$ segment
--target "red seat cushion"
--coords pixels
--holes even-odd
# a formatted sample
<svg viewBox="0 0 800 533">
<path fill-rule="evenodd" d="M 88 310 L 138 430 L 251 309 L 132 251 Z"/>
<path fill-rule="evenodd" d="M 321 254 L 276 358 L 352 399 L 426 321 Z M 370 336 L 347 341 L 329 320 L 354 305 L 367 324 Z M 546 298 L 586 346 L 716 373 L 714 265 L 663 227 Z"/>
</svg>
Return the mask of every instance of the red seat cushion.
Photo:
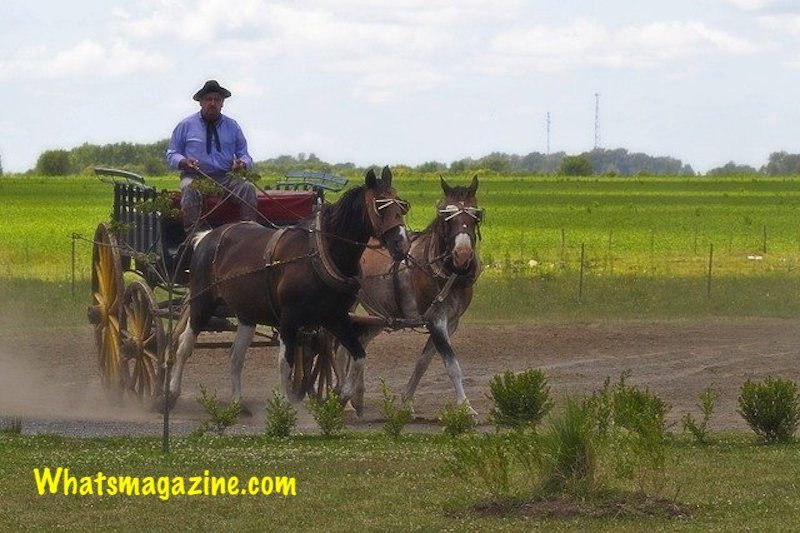
<svg viewBox="0 0 800 533">
<path fill-rule="evenodd" d="M 259 192 L 257 196 L 258 210 L 266 219 L 275 224 L 280 225 L 292 224 L 311 216 L 318 196 L 314 191 L 271 190 Z M 207 215 L 206 220 L 212 227 L 240 220 L 240 206 L 234 201 L 229 199 L 220 204 L 220 198 L 215 196 L 204 196 L 204 202 L 203 213 Z M 174 206 L 180 208 L 180 195 L 178 192 L 173 199 Z"/>
</svg>

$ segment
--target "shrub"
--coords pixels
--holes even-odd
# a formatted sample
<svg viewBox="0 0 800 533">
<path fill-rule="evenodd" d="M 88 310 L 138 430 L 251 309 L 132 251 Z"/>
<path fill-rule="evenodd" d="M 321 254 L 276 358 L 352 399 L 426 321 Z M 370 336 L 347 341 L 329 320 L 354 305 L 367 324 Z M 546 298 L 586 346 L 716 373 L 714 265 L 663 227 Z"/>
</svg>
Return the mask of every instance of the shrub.
<svg viewBox="0 0 800 533">
<path fill-rule="evenodd" d="M 621 374 L 618 383 L 612 387 L 610 383 L 610 378 L 606 378 L 603 386 L 584 401 L 584 405 L 595 424 L 600 434 L 604 435 L 615 426 L 619 426 L 631 431 L 642 433 L 651 431 L 663 436 L 666 431 L 666 416 L 672 407 L 655 394 L 646 389 L 641 389 L 634 385 L 628 385 L 627 380 L 631 374 L 630 369 Z"/>
<path fill-rule="evenodd" d="M 504 439 L 498 435 L 485 435 L 481 437 L 474 437 L 453 440 L 453 456 L 445 461 L 444 469 L 466 483 L 471 485 L 475 479 L 496 498 L 502 498 L 508 495 L 511 487 L 510 476 L 511 454 Z"/>
<path fill-rule="evenodd" d="M 491 412 L 492 421 L 499 427 L 521 428 L 526 427 L 535 428 L 550 410 L 553 404 L 549 397 L 549 389 L 546 376 L 541 370 L 533 369 L 518 373 L 508 371 L 501 375 L 496 375 L 490 380 L 489 387 L 494 406 Z"/>
<path fill-rule="evenodd" d="M 666 479 L 666 415 L 671 407 L 653 393 L 628 384 L 627 379 L 630 375 L 630 370 L 621 374 L 619 382 L 612 387 L 608 378 L 605 381 L 603 387 L 584 401 L 584 408 L 597 436 L 597 445 L 605 450 L 616 478 L 636 481 L 643 492 L 648 486 L 659 491 L 663 490 Z"/>
<path fill-rule="evenodd" d="M 543 441 L 545 445 L 544 462 L 544 484 L 547 489 L 553 491 L 567 491 L 573 493 L 590 493 L 596 486 L 596 447 L 592 422 L 588 408 L 575 400 L 569 399 L 563 414 L 551 420 L 549 433 Z"/>
<path fill-rule="evenodd" d="M 397 399 L 395 394 L 390 392 L 386 384 L 384 378 L 380 380 L 383 397 L 381 407 L 381 412 L 386 420 L 384 424 L 384 432 L 390 437 L 397 440 L 405 425 L 409 423 L 413 418 L 413 412 L 410 403 L 404 402 L 399 407 L 397 404 Z"/>
<path fill-rule="evenodd" d="M 197 433 L 201 435 L 211 430 L 218 435 L 223 435 L 226 429 L 234 424 L 237 420 L 242 408 L 241 402 L 237 401 L 232 403 L 227 407 L 223 408 L 217 399 L 216 392 L 209 394 L 206 388 L 201 385 L 200 388 L 201 394 L 197 401 L 204 409 L 210 417 L 210 420 L 203 421 L 197 429 Z"/>
<path fill-rule="evenodd" d="M 473 416 L 470 412 L 468 403 L 464 402 L 459 406 L 454 406 L 450 403 L 446 404 L 440 416 L 440 421 L 443 425 L 444 431 L 447 435 L 453 437 L 473 431 L 476 426 L 476 422 Z"/>
<path fill-rule="evenodd" d="M 274 437 L 289 437 L 295 426 L 297 421 L 297 411 L 288 399 L 282 394 L 278 390 L 274 390 L 271 399 L 267 401 L 265 411 L 266 418 L 265 423 L 265 434 Z"/>
<path fill-rule="evenodd" d="M 745 420 L 754 432 L 766 443 L 786 442 L 791 440 L 800 422 L 800 399 L 798 395 L 796 384 L 790 380 L 774 379 L 768 376 L 763 382 L 759 383 L 748 380 L 743 384 L 738 401 L 739 407 L 738 412 Z"/>
<path fill-rule="evenodd" d="M 344 428 L 344 407 L 340 402 L 338 394 L 334 391 L 330 391 L 326 399 L 322 400 L 312 397 L 305 403 L 322 432 L 325 437 L 334 437 L 340 435 Z"/>
<path fill-rule="evenodd" d="M 691 413 L 686 413 L 682 420 L 684 431 L 689 432 L 698 444 L 708 444 L 710 441 L 708 434 L 707 425 L 713 412 L 718 394 L 712 387 L 707 387 L 699 398 L 698 408 L 702 411 L 703 415 L 702 421 L 698 423 L 695 421 Z"/>
</svg>

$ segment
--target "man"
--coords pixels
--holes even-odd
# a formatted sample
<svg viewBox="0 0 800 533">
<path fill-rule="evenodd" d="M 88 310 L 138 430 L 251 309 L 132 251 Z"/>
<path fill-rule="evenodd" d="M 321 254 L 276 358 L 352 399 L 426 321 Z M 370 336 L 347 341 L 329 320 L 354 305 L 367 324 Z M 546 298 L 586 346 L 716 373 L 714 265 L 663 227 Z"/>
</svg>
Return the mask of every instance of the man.
<svg viewBox="0 0 800 533">
<path fill-rule="evenodd" d="M 171 168 L 181 169 L 181 206 L 184 227 L 188 233 L 196 228 L 202 208 L 202 194 L 191 185 L 194 179 L 207 175 L 220 185 L 227 195 L 229 191 L 233 200 L 240 204 L 240 212 L 242 220 L 257 220 L 256 201 L 256 188 L 252 183 L 240 177 L 227 177 L 228 173 L 244 170 L 251 167 L 253 162 L 247 150 L 247 142 L 237 122 L 221 113 L 225 98 L 231 97 L 231 92 L 220 86 L 216 80 L 209 80 L 192 98 L 200 104 L 200 111 L 182 120 L 174 129 L 166 155 L 167 161 Z"/>
</svg>

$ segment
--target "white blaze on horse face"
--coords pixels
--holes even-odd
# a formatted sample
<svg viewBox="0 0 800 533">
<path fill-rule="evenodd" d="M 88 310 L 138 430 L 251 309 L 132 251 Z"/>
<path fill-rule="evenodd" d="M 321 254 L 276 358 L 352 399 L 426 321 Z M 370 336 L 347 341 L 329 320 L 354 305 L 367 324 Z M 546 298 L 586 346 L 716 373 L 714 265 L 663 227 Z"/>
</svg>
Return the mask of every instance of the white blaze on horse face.
<svg viewBox="0 0 800 533">
<path fill-rule="evenodd" d="M 462 232 L 457 234 L 454 240 L 453 255 L 453 263 L 456 268 L 461 269 L 468 267 L 473 258 L 472 240 L 466 232 Z"/>
</svg>

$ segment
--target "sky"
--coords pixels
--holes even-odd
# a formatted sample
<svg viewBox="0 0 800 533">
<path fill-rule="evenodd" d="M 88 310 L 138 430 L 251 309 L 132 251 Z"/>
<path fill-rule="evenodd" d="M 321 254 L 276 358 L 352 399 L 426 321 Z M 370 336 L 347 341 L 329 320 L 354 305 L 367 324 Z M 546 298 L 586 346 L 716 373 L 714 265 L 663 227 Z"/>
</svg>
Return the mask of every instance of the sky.
<svg viewBox="0 0 800 533">
<path fill-rule="evenodd" d="M 434 160 L 445 163 L 498 151 L 522 155 L 550 150 L 577 154 L 594 148 L 597 120 L 598 146 L 678 158 L 702 173 L 731 161 L 760 168 L 776 150 L 800 153 L 800 0 L 564 0 L 556 1 L 488 0 L 301 0 L 278 2 L 263 0 L 73 0 L 65 3 L 40 0 L 0 0 L 0 162 L 5 173 L 30 170 L 43 150 L 72 148 L 85 143 L 152 142 L 169 137 L 177 122 L 200 108 L 191 98 L 207 79 L 216 79 L 233 93 L 222 110 L 242 125 L 254 160 L 311 152 L 327 162 L 352 162 L 358 165 L 417 164 Z"/>
</svg>

